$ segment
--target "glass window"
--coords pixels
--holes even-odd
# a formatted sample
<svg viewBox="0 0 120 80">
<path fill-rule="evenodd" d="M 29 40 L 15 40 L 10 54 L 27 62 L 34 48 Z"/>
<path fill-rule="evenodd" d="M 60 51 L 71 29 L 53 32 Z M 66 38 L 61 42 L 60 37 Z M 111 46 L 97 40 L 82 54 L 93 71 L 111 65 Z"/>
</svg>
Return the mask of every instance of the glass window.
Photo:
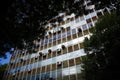
<svg viewBox="0 0 120 80">
<path fill-rule="evenodd" d="M 68 67 L 68 61 L 66 60 L 67 61 L 63 61 L 63 68 Z"/>
<path fill-rule="evenodd" d="M 76 29 L 72 29 L 72 34 L 75 34 L 76 33 Z"/>
<path fill-rule="evenodd" d="M 53 37 L 53 42 L 56 41 L 56 36 Z"/>
<path fill-rule="evenodd" d="M 60 69 L 58 70 L 57 71 L 57 78 L 61 78 L 62 76 L 62 70 Z"/>
<path fill-rule="evenodd" d="M 68 48 L 68 52 L 72 52 L 73 50 L 72 46 L 69 46 Z"/>
<path fill-rule="evenodd" d="M 46 39 L 45 42 L 46 45 L 48 43 L 48 39 Z"/>
<path fill-rule="evenodd" d="M 27 80 L 30 80 L 31 77 L 29 76 L 27 76 Z"/>
<path fill-rule="evenodd" d="M 52 42 L 52 38 L 50 38 L 49 41 L 50 44 Z"/>
<path fill-rule="evenodd" d="M 71 31 L 67 31 L 67 36 L 71 35 Z"/>
<path fill-rule="evenodd" d="M 57 37 L 58 39 L 57 40 L 61 39 L 61 35 L 60 33 Z"/>
<path fill-rule="evenodd" d="M 46 80 L 49 80 L 50 76 L 50 72 L 47 72 L 45 76 Z"/>
<path fill-rule="evenodd" d="M 36 68 L 37 68 L 37 66 L 38 62 L 37 62 L 33 64 L 33 69 Z"/>
<path fill-rule="evenodd" d="M 33 76 L 32 75 L 31 80 L 35 80 L 35 76 Z"/>
<path fill-rule="evenodd" d="M 63 33 L 62 36 L 62 38 L 65 38 L 66 37 L 66 33 Z"/>
<path fill-rule="evenodd" d="M 42 66 L 41 65 L 41 62 L 38 62 L 38 67 Z"/>
<path fill-rule="evenodd" d="M 80 57 L 74 59 L 77 61 L 75 61 L 77 66 L 79 64 L 81 63 Z"/>
<path fill-rule="evenodd" d="M 40 75 L 36 75 L 36 80 L 40 80 Z"/>
<path fill-rule="evenodd" d="M 56 68 L 56 64 L 52 64 L 52 70 L 55 70 Z"/>
<path fill-rule="evenodd" d="M 42 46 L 44 44 L 44 40 L 42 40 L 41 43 Z"/>
<path fill-rule="evenodd" d="M 74 66 L 74 59 L 70 59 L 69 62 L 69 66 Z"/>
<path fill-rule="evenodd" d="M 56 71 L 52 71 L 52 78 L 56 78 Z"/>
<path fill-rule="evenodd" d="M 79 48 L 77 43 L 75 46 L 74 44 L 74 50 L 78 50 Z"/>
<path fill-rule="evenodd" d="M 81 73 L 81 69 L 82 69 L 80 65 L 77 65 L 76 67 L 77 73 Z"/>
<path fill-rule="evenodd" d="M 80 17 L 80 20 L 83 21 L 84 20 L 84 16 Z"/>
<path fill-rule="evenodd" d="M 42 73 L 41 76 L 41 80 L 45 80 L 45 73 Z"/>
<path fill-rule="evenodd" d="M 79 22 L 79 18 L 75 19 L 75 22 L 78 23 Z"/>
<path fill-rule="evenodd" d="M 24 77 L 23 80 L 26 80 L 26 77 Z"/>
<path fill-rule="evenodd" d="M 83 26 L 82 24 L 82 29 L 85 30 L 87 29 L 87 27 L 85 23 Z"/>
</svg>

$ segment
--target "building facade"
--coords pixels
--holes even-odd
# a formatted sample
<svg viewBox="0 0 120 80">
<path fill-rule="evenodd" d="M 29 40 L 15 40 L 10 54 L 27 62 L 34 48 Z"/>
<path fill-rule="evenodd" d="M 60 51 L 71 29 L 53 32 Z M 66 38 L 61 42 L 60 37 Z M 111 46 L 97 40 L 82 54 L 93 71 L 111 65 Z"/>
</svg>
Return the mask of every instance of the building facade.
<svg viewBox="0 0 120 80">
<path fill-rule="evenodd" d="M 47 25 L 43 25 L 46 29 L 46 33 L 44 37 L 42 38 L 38 38 L 38 39 L 33 41 L 32 43 L 33 43 L 32 47 L 21 50 L 17 49 L 14 50 L 14 54 L 12 56 L 9 64 L 7 68 L 7 71 L 5 75 L 6 76 L 5 80 L 82 80 L 81 75 L 81 69 L 82 71 L 81 63 L 82 57 L 84 57 L 86 55 L 84 51 L 83 42 L 85 38 L 89 38 L 92 34 L 95 28 L 95 24 L 97 21 L 97 19 L 103 15 L 104 15 L 104 11 L 103 9 L 99 10 L 95 10 L 95 6 L 90 3 L 92 2 L 88 1 L 84 1 L 86 2 L 82 5 L 85 7 L 90 10 L 89 14 L 85 14 L 81 16 L 77 16 L 73 13 L 70 15 L 65 14 L 67 13 L 61 13 L 55 18 L 56 22 L 49 21 Z M 62 20 L 61 22 L 57 22 L 57 21 L 60 17 Z"/>
</svg>

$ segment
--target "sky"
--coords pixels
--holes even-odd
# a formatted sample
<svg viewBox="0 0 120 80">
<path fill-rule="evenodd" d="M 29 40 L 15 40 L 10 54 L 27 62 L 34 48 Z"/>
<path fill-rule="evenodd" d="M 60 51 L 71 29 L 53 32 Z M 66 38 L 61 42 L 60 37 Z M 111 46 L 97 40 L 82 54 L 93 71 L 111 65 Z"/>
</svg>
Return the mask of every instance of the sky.
<svg viewBox="0 0 120 80">
<path fill-rule="evenodd" d="M 9 63 L 11 56 L 10 52 L 6 52 L 7 58 L 6 59 L 2 58 L 0 58 L 0 64 L 3 64 L 1 65 Z"/>
</svg>

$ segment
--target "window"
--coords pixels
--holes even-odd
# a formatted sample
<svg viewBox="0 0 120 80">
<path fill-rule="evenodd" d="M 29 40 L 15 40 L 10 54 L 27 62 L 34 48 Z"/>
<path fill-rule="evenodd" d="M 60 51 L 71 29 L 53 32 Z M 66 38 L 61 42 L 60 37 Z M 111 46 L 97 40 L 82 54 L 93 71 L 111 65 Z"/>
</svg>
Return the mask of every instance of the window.
<svg viewBox="0 0 120 80">
<path fill-rule="evenodd" d="M 56 68 L 56 63 L 54 64 L 52 64 L 52 70 L 55 70 Z"/>
<path fill-rule="evenodd" d="M 54 47 L 56 45 L 56 41 L 54 41 L 53 44 Z"/>
<path fill-rule="evenodd" d="M 70 80 L 76 80 L 76 75 L 70 75 Z"/>
<path fill-rule="evenodd" d="M 62 43 L 61 42 L 61 38 L 59 41 L 58 39 L 58 44 Z"/>
<path fill-rule="evenodd" d="M 72 34 L 75 34 L 76 33 L 76 29 L 72 29 Z"/>
<path fill-rule="evenodd" d="M 71 31 L 67 31 L 67 36 L 71 35 Z"/>
<path fill-rule="evenodd" d="M 62 42 L 66 42 L 66 38 L 64 38 L 63 37 Z"/>
<path fill-rule="evenodd" d="M 66 37 L 66 33 L 63 33 L 62 36 L 62 38 L 65 38 Z"/>
<path fill-rule="evenodd" d="M 60 69 L 58 70 L 57 71 L 57 78 L 61 78 L 62 76 L 62 70 Z"/>
<path fill-rule="evenodd" d="M 73 50 L 72 46 L 69 46 L 68 48 L 68 52 L 72 52 Z"/>
<path fill-rule="evenodd" d="M 69 66 L 74 66 L 74 59 L 70 59 L 69 62 Z"/>
<path fill-rule="evenodd" d="M 53 51 L 52 56 L 53 57 L 57 56 L 56 55 L 56 51 Z"/>
<path fill-rule="evenodd" d="M 86 20 L 88 24 L 89 23 L 91 22 L 91 19 L 88 19 Z"/>
<path fill-rule="evenodd" d="M 45 73 L 42 73 L 41 76 L 41 80 L 45 80 Z"/>
<path fill-rule="evenodd" d="M 35 76 L 33 76 L 32 75 L 31 80 L 34 80 L 35 78 Z"/>
<path fill-rule="evenodd" d="M 45 65 L 44 67 L 43 65 L 42 70 L 41 72 L 45 72 Z"/>
<path fill-rule="evenodd" d="M 66 60 L 67 61 L 63 61 L 63 68 L 68 67 L 68 61 Z"/>
<path fill-rule="evenodd" d="M 52 71 L 52 78 L 56 78 L 56 71 Z"/>
<path fill-rule="evenodd" d="M 40 75 L 36 75 L 36 80 L 40 80 Z"/>
<path fill-rule="evenodd" d="M 72 35 L 73 39 L 77 38 L 77 36 L 78 35 L 74 34 Z"/>
<path fill-rule="evenodd" d="M 78 44 L 75 44 L 74 47 L 74 51 L 78 50 L 79 48 Z"/>
<path fill-rule="evenodd" d="M 72 40 L 71 35 L 67 37 L 67 41 L 71 40 L 71 38 Z"/>
<path fill-rule="evenodd" d="M 83 48 L 84 47 L 82 42 L 81 44 L 80 42 L 80 48 Z"/>
<path fill-rule="evenodd" d="M 47 71 L 50 71 L 50 65 L 47 65 Z"/>
<path fill-rule="evenodd" d="M 78 23 L 79 22 L 79 18 L 75 19 L 75 22 Z"/>
<path fill-rule="evenodd" d="M 83 26 L 82 24 L 82 27 L 83 31 L 87 29 L 87 27 L 85 23 Z"/>
<path fill-rule="evenodd" d="M 80 57 L 76 58 L 75 59 L 76 65 L 80 64 L 81 62 Z"/>
</svg>

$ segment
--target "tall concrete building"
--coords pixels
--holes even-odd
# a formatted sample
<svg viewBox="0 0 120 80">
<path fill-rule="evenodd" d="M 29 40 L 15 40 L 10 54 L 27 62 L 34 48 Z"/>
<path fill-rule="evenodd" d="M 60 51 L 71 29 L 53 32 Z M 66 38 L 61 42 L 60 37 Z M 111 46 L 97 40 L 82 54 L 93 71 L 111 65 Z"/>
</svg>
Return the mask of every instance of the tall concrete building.
<svg viewBox="0 0 120 80">
<path fill-rule="evenodd" d="M 95 24 L 97 21 L 97 19 L 103 15 L 105 10 L 103 9 L 99 10 L 95 10 L 95 7 L 92 3 L 91 5 L 91 1 L 85 1 L 83 5 L 82 6 L 89 10 L 89 14 L 77 15 L 73 13 L 69 15 L 68 15 L 65 13 L 61 13 L 53 19 L 49 20 L 47 25 L 43 25 L 46 29 L 46 33 L 44 37 L 40 38 L 37 39 L 32 42 L 31 41 L 32 45 L 30 45 L 26 48 L 22 50 L 16 49 L 15 48 L 14 53 L 12 56 L 9 64 L 8 65 L 7 70 L 5 76 L 5 80 L 81 80 L 81 68 L 82 70 L 81 63 L 82 57 L 84 57 L 86 55 L 84 51 L 83 42 L 85 38 L 89 38 L 92 34 L 92 32 L 95 28 Z"/>
</svg>

